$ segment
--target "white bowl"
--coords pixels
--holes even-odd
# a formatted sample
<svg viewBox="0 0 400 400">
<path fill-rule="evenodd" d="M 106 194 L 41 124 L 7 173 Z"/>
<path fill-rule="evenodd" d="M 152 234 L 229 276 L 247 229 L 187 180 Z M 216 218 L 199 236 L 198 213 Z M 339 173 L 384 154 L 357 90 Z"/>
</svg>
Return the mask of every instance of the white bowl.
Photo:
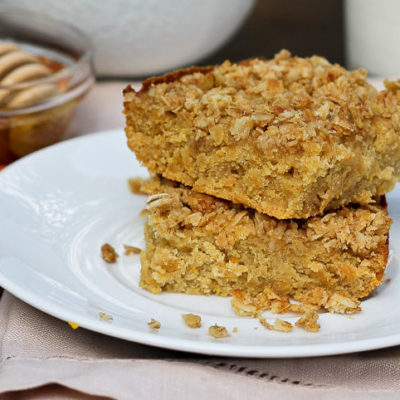
<svg viewBox="0 0 400 400">
<path fill-rule="evenodd" d="M 88 34 L 94 43 L 95 51 L 94 63 L 98 76 L 136 76 L 156 74 L 182 66 L 189 65 L 211 54 L 221 46 L 235 33 L 252 9 L 256 0 L 114 0 L 110 1 L 100 0 L 25 0 L 2 0 L 3 4 L 39 12 L 73 24 Z"/>
<path fill-rule="evenodd" d="M 351 68 L 365 67 L 372 76 L 388 77 L 394 79 L 398 79 L 400 75 L 400 48 L 399 44 L 400 34 L 400 25 L 399 21 L 400 9 L 400 0 L 346 0 L 345 5 L 346 51 L 347 64 Z"/>
</svg>

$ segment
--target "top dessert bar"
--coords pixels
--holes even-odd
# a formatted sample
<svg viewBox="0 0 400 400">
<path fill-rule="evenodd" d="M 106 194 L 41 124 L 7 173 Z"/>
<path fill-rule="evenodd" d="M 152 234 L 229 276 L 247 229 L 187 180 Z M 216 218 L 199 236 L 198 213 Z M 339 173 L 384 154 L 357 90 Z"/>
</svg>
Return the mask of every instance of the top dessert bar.
<svg viewBox="0 0 400 400">
<path fill-rule="evenodd" d="M 386 90 L 379 92 L 367 83 L 365 70 L 348 71 L 317 56 L 306 58 L 293 57 L 284 49 L 272 60 L 252 59 L 236 64 L 226 61 L 221 66 L 186 69 L 145 81 L 141 90 L 136 93 L 130 86 L 124 90 L 128 144 L 138 158 L 150 171 L 192 187 L 196 191 L 239 203 L 280 219 L 310 217 L 350 203 L 367 204 L 373 202 L 373 197 L 390 191 L 400 176 L 400 82 L 386 82 Z"/>
</svg>

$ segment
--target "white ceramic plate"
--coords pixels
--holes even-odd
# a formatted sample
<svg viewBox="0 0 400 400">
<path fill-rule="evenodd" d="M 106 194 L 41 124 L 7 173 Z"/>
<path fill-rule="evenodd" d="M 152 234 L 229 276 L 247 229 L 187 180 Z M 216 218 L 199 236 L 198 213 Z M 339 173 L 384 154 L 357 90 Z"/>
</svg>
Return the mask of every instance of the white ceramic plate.
<svg viewBox="0 0 400 400">
<path fill-rule="evenodd" d="M 137 342 L 166 348 L 207 354 L 246 357 L 295 357 L 328 355 L 380 348 L 400 344 L 400 277 L 398 267 L 400 228 L 400 191 L 394 191 L 388 196 L 390 212 L 395 221 L 390 233 L 391 254 L 387 272 L 390 282 L 384 284 L 362 303 L 362 312 L 351 316 L 338 315 L 326 313 L 320 315 L 321 329 L 319 333 L 308 333 L 297 328 L 288 334 L 265 330 L 255 319 L 234 316 L 228 298 L 166 294 L 154 295 L 138 287 L 140 268 L 139 256 L 123 256 L 123 243 L 143 247 L 143 219 L 138 215 L 145 203 L 145 197 L 131 194 L 128 189 L 127 178 L 135 176 L 146 176 L 146 170 L 140 167 L 133 154 L 127 148 L 123 131 L 110 131 L 71 140 L 51 147 L 24 158 L 3 170 L 0 175 L 0 285 L 24 301 L 45 312 L 66 321 L 73 321 L 86 328 L 109 335 Z M 121 255 L 117 264 L 107 264 L 100 258 L 100 246 L 106 242 L 111 243 Z M 190 330 L 183 322 L 181 313 L 194 312 L 202 316 L 202 328 Z M 229 338 L 215 339 L 208 336 L 208 327 L 215 323 L 226 326 L 231 333 Z M 146 324 L 152 317 L 161 322 L 161 330 L 154 332 Z M 112 323 L 100 320 L 98 312 L 104 312 L 114 317 Z M 298 317 L 288 314 L 284 319 L 294 322 Z M 237 334 L 231 331 L 237 326 Z"/>
</svg>

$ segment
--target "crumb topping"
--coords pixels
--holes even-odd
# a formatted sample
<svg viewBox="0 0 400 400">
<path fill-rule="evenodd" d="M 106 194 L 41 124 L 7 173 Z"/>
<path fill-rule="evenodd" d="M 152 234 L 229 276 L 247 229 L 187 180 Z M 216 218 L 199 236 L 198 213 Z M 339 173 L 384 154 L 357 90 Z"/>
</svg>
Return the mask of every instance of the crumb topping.
<svg viewBox="0 0 400 400">
<path fill-rule="evenodd" d="M 296 220 L 280 220 L 236 204 L 207 195 L 193 191 L 183 185 L 158 177 L 154 178 L 142 185 L 141 190 L 150 195 L 147 201 L 145 216 L 163 215 L 163 226 L 159 225 L 160 234 L 179 226 L 189 229 L 207 227 L 207 231 L 218 233 L 217 242 L 221 247 L 230 248 L 238 241 L 254 236 L 269 237 L 270 245 L 278 249 L 291 243 L 299 241 L 299 237 L 309 240 L 315 240 L 322 241 L 325 248 L 330 251 L 351 249 L 354 253 L 363 258 L 370 253 L 371 249 L 376 248 L 386 239 L 384 235 L 388 230 L 392 222 L 387 213 L 379 204 L 363 206 L 345 207 L 328 213 L 322 217 L 312 217 L 302 221 Z"/>
</svg>

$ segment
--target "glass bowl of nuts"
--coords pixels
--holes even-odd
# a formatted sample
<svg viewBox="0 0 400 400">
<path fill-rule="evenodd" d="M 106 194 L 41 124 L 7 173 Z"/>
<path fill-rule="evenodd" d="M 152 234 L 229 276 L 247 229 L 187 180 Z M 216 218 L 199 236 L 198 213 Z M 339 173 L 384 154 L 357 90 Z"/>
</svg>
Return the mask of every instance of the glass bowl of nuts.
<svg viewBox="0 0 400 400">
<path fill-rule="evenodd" d="M 76 28 L 43 15 L 6 7 L 0 7 L 0 165 L 5 165 L 18 158 L 44 147 L 62 140 L 76 107 L 94 83 L 94 74 L 92 64 L 92 47 L 89 39 Z"/>
</svg>

